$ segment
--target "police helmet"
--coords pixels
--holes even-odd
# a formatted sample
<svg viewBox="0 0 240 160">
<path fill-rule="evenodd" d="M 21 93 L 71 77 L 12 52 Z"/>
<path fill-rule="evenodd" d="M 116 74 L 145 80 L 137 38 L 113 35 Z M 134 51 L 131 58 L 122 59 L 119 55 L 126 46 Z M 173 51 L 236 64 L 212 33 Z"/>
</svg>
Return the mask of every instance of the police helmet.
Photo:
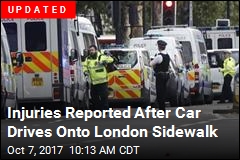
<svg viewBox="0 0 240 160">
<path fill-rule="evenodd" d="M 166 46 L 168 44 L 166 42 L 162 40 L 158 40 L 157 43 L 159 46 Z"/>
</svg>

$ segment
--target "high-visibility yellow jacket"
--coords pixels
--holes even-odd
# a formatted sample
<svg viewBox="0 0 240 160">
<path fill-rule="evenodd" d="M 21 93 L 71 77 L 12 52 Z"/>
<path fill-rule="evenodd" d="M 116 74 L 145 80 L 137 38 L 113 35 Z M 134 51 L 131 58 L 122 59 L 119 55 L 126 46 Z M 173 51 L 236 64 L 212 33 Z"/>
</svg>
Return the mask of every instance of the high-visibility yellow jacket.
<svg viewBox="0 0 240 160">
<path fill-rule="evenodd" d="M 91 57 L 89 55 L 83 63 L 83 68 L 84 72 L 88 72 L 91 80 L 91 82 L 93 85 L 100 84 L 107 82 L 108 82 L 108 75 L 105 65 L 104 67 L 104 63 L 109 63 L 113 62 L 113 58 L 109 56 L 105 55 L 100 52 L 97 52 L 96 60 Z M 100 54 L 101 56 L 99 60 L 99 58 Z"/>
<path fill-rule="evenodd" d="M 224 77 L 228 74 L 232 76 L 233 77 L 235 73 L 235 60 L 231 57 L 227 58 L 226 58 L 223 63 L 223 68 L 220 69 L 221 72 L 223 72 Z"/>
</svg>

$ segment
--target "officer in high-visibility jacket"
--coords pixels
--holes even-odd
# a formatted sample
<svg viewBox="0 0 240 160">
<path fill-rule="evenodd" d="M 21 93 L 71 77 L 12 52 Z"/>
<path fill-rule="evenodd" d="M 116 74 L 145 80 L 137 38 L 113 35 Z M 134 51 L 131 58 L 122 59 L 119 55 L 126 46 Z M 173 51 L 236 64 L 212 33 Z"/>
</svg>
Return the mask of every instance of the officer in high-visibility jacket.
<svg viewBox="0 0 240 160">
<path fill-rule="evenodd" d="M 103 54 L 99 51 L 98 51 L 96 46 L 95 45 L 91 45 L 89 48 L 89 54 L 83 64 L 84 73 L 88 75 L 89 75 L 91 82 L 91 86 L 90 90 L 92 100 L 94 109 L 101 110 L 107 110 L 109 109 L 108 100 L 108 74 L 105 66 L 106 66 L 107 63 L 109 63 L 113 62 L 113 58 L 109 56 Z"/>
<path fill-rule="evenodd" d="M 224 83 L 222 89 L 222 93 L 220 101 L 217 103 L 225 103 L 225 100 L 228 100 L 228 102 L 232 102 L 233 100 L 233 95 L 231 87 L 231 83 L 233 76 L 234 78 L 235 72 L 235 61 L 231 56 L 231 52 L 227 51 L 224 51 L 224 57 L 223 68 L 222 68 L 219 70 L 223 73 L 224 79 Z"/>
</svg>

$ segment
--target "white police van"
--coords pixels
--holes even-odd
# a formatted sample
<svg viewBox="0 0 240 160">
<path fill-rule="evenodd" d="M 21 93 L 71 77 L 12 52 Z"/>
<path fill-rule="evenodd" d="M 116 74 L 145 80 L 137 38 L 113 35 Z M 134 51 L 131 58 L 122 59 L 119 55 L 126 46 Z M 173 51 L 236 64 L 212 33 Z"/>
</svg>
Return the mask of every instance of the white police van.
<svg viewBox="0 0 240 160">
<path fill-rule="evenodd" d="M 171 59 L 170 68 L 170 70 L 173 76 L 174 80 L 172 79 L 168 82 L 170 82 L 168 90 L 168 98 L 170 102 L 171 106 L 188 105 L 190 104 L 190 95 L 189 84 L 187 80 L 187 73 L 183 63 L 183 58 L 182 45 L 173 37 L 161 36 L 156 34 L 152 35 L 147 34 L 142 37 L 131 38 L 129 42 L 129 47 L 138 48 L 144 48 L 148 50 L 152 59 L 159 52 L 158 49 L 157 42 L 158 40 L 162 40 L 166 42 L 167 44 L 166 49 L 165 49 L 169 55 Z"/>
<path fill-rule="evenodd" d="M 207 52 L 204 39 L 202 34 L 199 30 L 185 26 L 164 26 L 158 27 L 156 26 L 149 30 L 148 30 L 147 34 L 159 34 L 165 36 L 172 36 L 176 38 L 182 45 L 183 49 L 183 57 L 185 65 L 188 70 L 188 80 L 190 84 L 190 88 L 191 100 L 192 102 L 196 102 L 197 104 L 212 103 L 213 97 L 212 87 L 212 83 L 210 69 L 207 56 Z"/>
<path fill-rule="evenodd" d="M 6 33 L 5 29 L 2 23 L 1 24 L 1 116 L 3 119 L 6 115 L 6 111 L 7 107 L 11 107 L 15 109 L 19 108 L 18 107 L 17 102 L 17 90 L 15 76 L 13 73 L 12 61 L 11 60 L 10 50 Z"/>
</svg>

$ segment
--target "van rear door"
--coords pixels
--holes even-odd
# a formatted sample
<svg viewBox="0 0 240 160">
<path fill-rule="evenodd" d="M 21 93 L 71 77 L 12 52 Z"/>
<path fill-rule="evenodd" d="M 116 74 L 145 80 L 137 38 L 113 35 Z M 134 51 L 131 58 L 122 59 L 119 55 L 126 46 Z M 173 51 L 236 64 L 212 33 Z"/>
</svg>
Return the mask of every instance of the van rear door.
<svg viewBox="0 0 240 160">
<path fill-rule="evenodd" d="M 114 99 L 129 99 L 140 98 L 141 96 L 141 90 L 143 81 L 141 81 L 141 73 L 139 61 L 137 51 L 135 50 L 113 50 L 109 52 L 117 59 L 117 68 L 119 69 L 113 72 L 109 73 L 109 81 L 110 93 L 109 98 Z"/>
<path fill-rule="evenodd" d="M 22 83 L 23 99 L 37 98 L 46 99 L 52 97 L 52 86 L 51 88 L 52 80 L 52 68 L 54 64 L 52 66 L 51 61 L 55 58 L 51 56 L 50 45 L 50 19 L 22 19 L 20 25 L 20 32 L 22 33 L 21 37 L 21 42 L 23 57 L 24 57 L 23 64 L 21 67 L 16 68 L 16 72 L 20 74 L 22 79 Z"/>
</svg>

